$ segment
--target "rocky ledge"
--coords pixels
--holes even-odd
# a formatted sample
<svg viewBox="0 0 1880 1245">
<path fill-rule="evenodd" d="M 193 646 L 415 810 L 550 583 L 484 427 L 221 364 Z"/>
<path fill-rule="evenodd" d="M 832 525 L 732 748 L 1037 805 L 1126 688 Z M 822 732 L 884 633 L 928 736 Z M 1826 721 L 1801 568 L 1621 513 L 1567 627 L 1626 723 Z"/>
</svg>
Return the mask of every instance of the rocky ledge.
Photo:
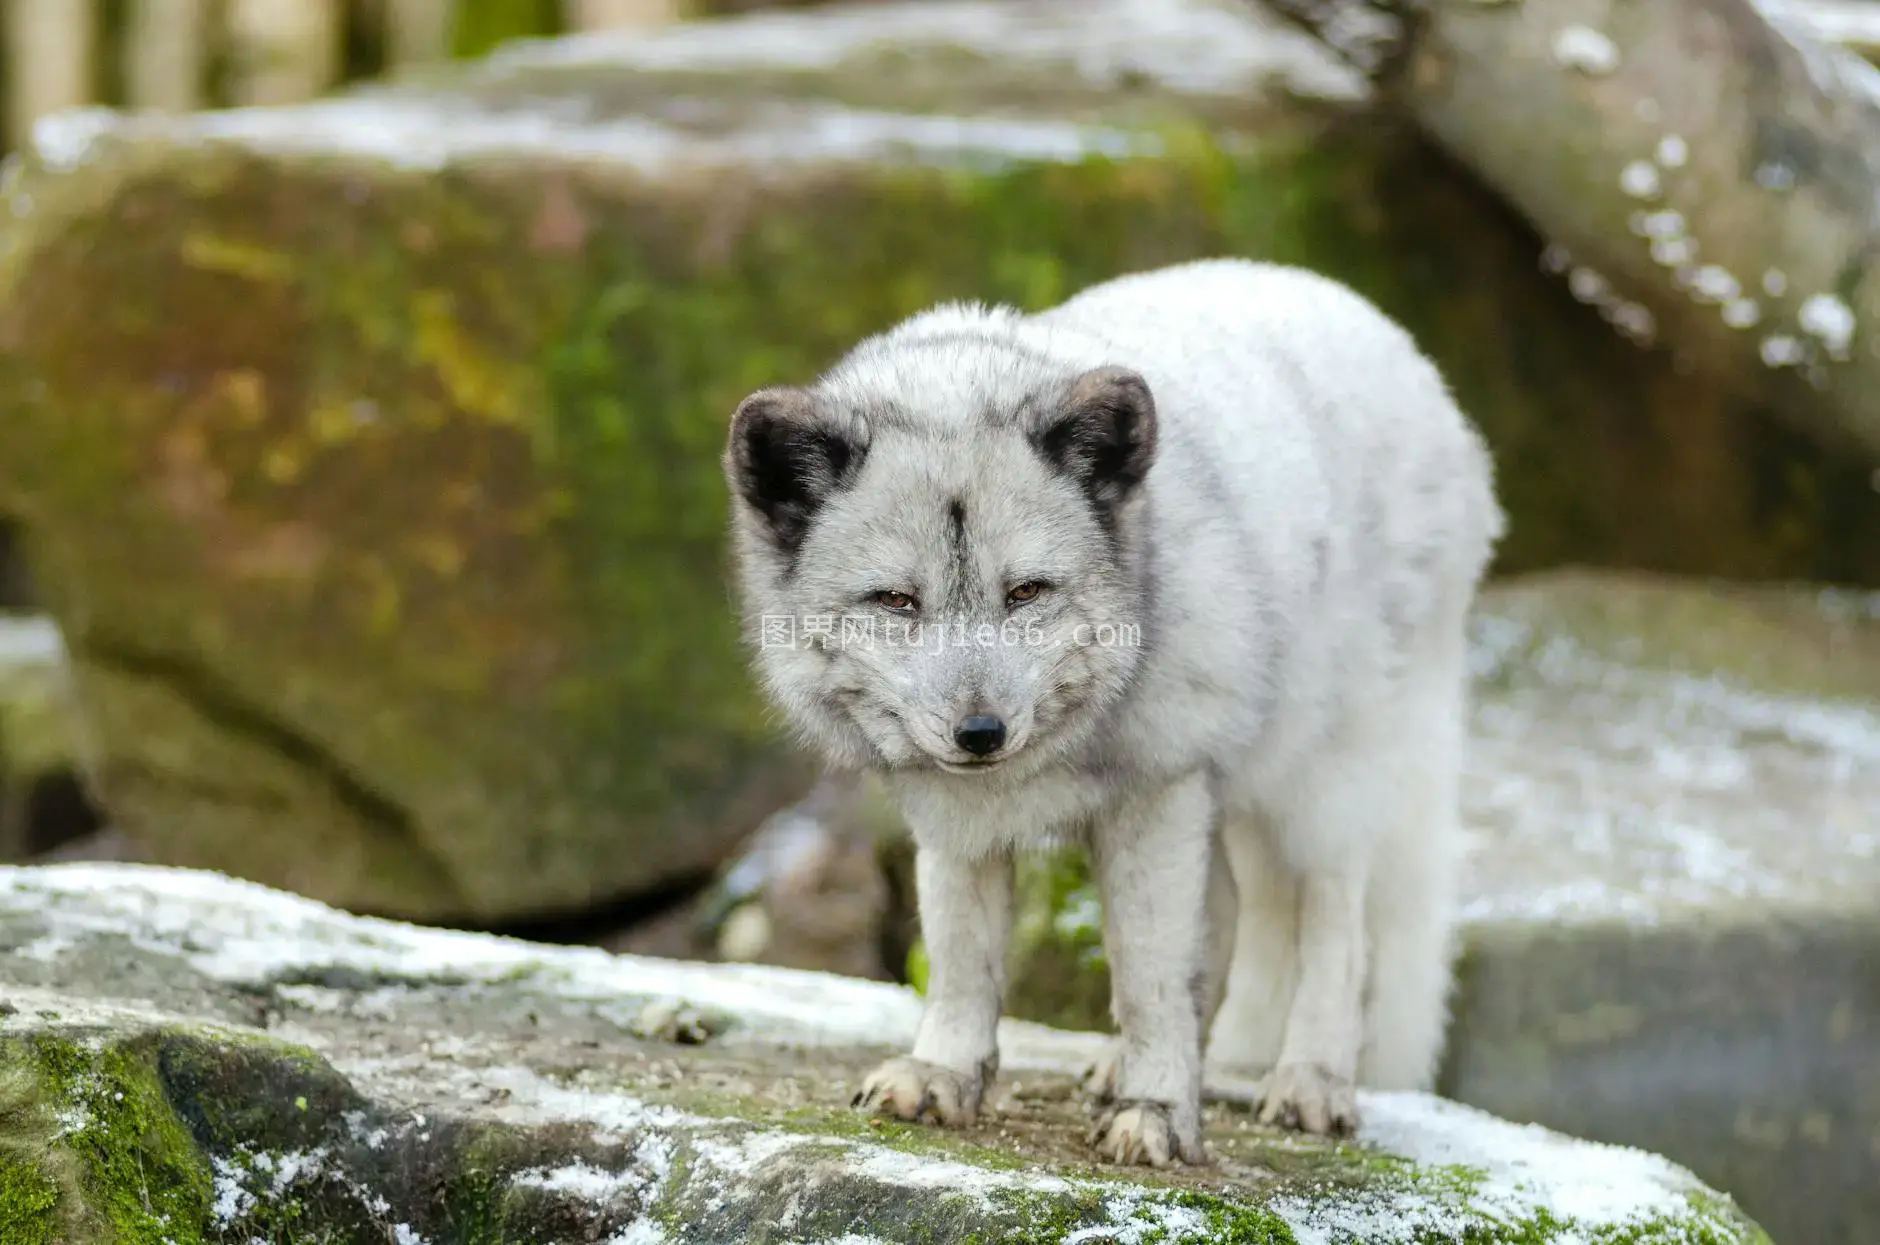
<svg viewBox="0 0 1880 1245">
<path fill-rule="evenodd" d="M 1725 1197 L 1658 1156 L 1574 1140 L 1422 1095 L 1367 1095 L 1365 1132 L 1351 1144 L 1306 1140 L 1258 1128 L 1235 1104 L 1245 1087 L 1219 1086 L 1208 1115 L 1214 1167 L 1159 1173 L 1093 1164 L 1072 1084 L 1100 1038 L 1010 1021 L 1001 1036 L 1007 1073 L 994 1108 L 978 1129 L 957 1134 L 867 1120 L 846 1108 L 858 1072 L 913 1031 L 919 1000 L 904 988 L 792 970 L 625 957 L 353 917 L 304 899 L 212 874 L 135 865 L 55 865 L 0 870 L 0 1211 L 8 1245 L 79 1241 L 509 1242 L 820 1241 L 1644 1242 L 1714 1245 L 1769 1240 Z"/>
</svg>

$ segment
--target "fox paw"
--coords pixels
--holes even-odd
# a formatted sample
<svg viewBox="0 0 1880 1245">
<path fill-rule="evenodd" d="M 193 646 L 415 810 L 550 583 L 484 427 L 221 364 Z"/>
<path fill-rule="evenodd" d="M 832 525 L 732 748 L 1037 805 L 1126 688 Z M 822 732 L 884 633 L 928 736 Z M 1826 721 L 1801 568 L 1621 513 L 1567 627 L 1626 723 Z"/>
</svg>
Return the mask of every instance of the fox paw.
<svg viewBox="0 0 1880 1245">
<path fill-rule="evenodd" d="M 1165 1167 L 1176 1161 L 1198 1166 L 1206 1163 L 1206 1157 L 1197 1126 L 1184 1137 L 1173 1123 L 1170 1108 L 1164 1103 L 1140 1100 L 1116 1102 L 1099 1117 L 1090 1138 L 1102 1159 L 1119 1164 Z"/>
<path fill-rule="evenodd" d="M 1348 1136 L 1356 1132 L 1360 1123 L 1354 1083 L 1336 1075 L 1322 1065 L 1296 1063 L 1281 1065 L 1268 1076 L 1258 1116 L 1259 1122 L 1317 1135 Z"/>
<path fill-rule="evenodd" d="M 907 1057 L 888 1060 L 871 1072 L 851 1101 L 854 1108 L 909 1121 L 933 1123 L 953 1127 L 975 1124 L 983 1088 L 977 1077 L 968 1077 L 948 1068 Z"/>
</svg>

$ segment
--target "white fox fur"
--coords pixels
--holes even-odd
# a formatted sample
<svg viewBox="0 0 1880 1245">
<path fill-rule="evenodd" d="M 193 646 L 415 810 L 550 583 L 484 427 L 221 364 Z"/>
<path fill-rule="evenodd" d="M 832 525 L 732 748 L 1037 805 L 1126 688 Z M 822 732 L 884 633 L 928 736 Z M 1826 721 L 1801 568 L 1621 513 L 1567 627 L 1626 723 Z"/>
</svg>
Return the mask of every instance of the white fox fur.
<svg viewBox="0 0 1880 1245">
<path fill-rule="evenodd" d="M 1110 280 L 1038 315 L 961 304 L 935 308 L 859 345 L 811 387 L 764 389 L 739 405 L 726 452 L 738 575 L 757 671 L 787 720 L 836 767 L 878 771 L 916 839 L 918 901 L 930 968 L 925 1014 L 912 1052 L 877 1069 L 857 1097 L 869 1109 L 954 1124 L 974 1121 L 996 1068 L 1014 852 L 1065 839 L 1087 844 L 1100 889 L 1119 1043 L 1092 1085 L 1107 1106 L 1092 1137 L 1103 1157 L 1128 1162 L 1206 1161 L 1199 1124 L 1203 1059 L 1266 1076 L 1261 1118 L 1320 1133 L 1356 1128 L 1355 1086 L 1427 1088 L 1446 1030 L 1466 690 L 1465 619 L 1503 525 L 1485 446 L 1408 334 L 1346 286 L 1296 268 L 1218 259 Z M 842 617 L 907 628 L 908 642 L 764 642 L 764 618 Z"/>
</svg>

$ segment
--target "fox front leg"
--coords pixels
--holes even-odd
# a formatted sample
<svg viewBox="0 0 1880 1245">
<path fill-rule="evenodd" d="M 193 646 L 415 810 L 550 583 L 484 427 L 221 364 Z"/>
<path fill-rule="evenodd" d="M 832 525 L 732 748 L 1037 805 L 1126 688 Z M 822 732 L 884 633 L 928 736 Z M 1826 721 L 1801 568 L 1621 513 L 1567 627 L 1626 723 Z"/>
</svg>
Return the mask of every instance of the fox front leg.
<svg viewBox="0 0 1880 1245">
<path fill-rule="evenodd" d="M 998 1069 L 997 1027 L 1005 989 L 1005 953 L 1012 917 L 1013 873 L 1009 854 L 975 859 L 928 844 L 919 844 L 916 853 L 916 889 L 921 928 L 929 965 L 925 1006 L 911 1054 L 884 1062 L 866 1078 L 852 1105 L 872 1113 L 951 1126 L 969 1126 L 976 1122 L 983 1099 Z"/>
<path fill-rule="evenodd" d="M 1201 1166 L 1207 1159 L 1201 1135 L 1202 1028 L 1216 989 L 1206 947 L 1215 802 L 1204 775 L 1196 774 L 1160 791 L 1132 799 L 1094 829 L 1092 851 L 1103 902 L 1105 951 L 1111 965 L 1113 1007 L 1121 1041 L 1113 1097 L 1091 1136 L 1100 1154 L 1110 1161 L 1164 1166 L 1175 1161 Z"/>
</svg>

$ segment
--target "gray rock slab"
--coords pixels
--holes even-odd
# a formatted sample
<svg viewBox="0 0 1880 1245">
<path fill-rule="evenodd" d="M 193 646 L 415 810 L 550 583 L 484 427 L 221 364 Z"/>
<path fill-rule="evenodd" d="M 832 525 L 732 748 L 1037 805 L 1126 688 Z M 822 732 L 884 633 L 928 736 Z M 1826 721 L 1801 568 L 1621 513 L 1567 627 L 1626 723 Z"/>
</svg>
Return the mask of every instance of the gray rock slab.
<svg viewBox="0 0 1880 1245">
<path fill-rule="evenodd" d="M 903 988 L 793 970 L 622 957 L 352 917 L 307 900 L 214 875 L 130 864 L 0 868 L 0 1200 L 11 1230 L 47 1240 L 93 1231 L 118 1240 L 382 1239 L 403 1244 L 494 1239 L 557 1242 L 907 1241 L 1580 1242 L 1767 1242 L 1725 1197 L 1662 1158 L 1511 1124 L 1425 1095 L 1367 1094 L 1365 1133 L 1354 1143 L 1311 1142 L 1260 1129 L 1224 1103 L 1209 1109 L 1213 1167 L 1157 1174 L 1091 1164 L 1069 1086 L 1102 1039 L 1009 1021 L 1001 1032 L 1005 1087 L 980 1127 L 960 1133 L 867 1122 L 845 1108 L 856 1075 L 885 1049 L 910 1039 L 919 1001 Z"/>
<path fill-rule="evenodd" d="M 1465 811 L 1476 836 L 1465 913 L 1468 929 L 1448 1060 L 1438 1087 L 1446 1094 L 1502 1115 L 1671 1155 L 1738 1197 L 1780 1240 L 1880 1241 L 1880 860 L 1880 596 L 1815 589 L 1755 589 L 1565 572 L 1497 587 L 1476 618 L 1478 701 Z"/>
</svg>

